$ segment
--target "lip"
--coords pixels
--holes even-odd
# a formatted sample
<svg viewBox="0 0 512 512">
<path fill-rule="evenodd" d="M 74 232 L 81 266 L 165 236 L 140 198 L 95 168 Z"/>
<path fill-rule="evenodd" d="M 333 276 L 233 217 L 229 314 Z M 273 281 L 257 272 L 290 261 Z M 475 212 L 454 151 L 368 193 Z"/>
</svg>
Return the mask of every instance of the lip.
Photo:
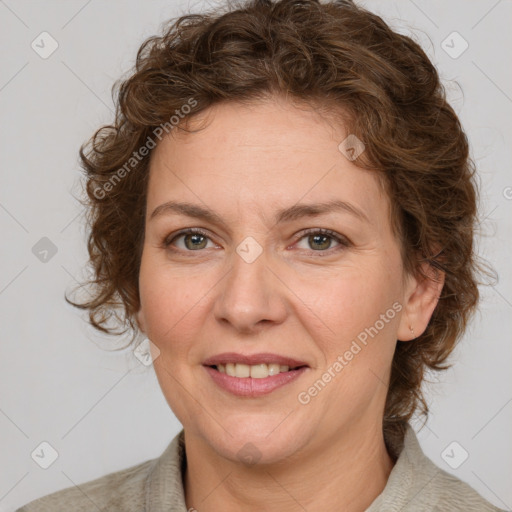
<svg viewBox="0 0 512 512">
<path fill-rule="evenodd" d="M 270 353 L 262 353 L 246 355 L 231 352 L 223 353 L 210 357 L 201 363 L 205 366 L 215 366 L 219 364 L 236 363 L 251 365 L 255 365 L 263 363 L 268 364 L 277 363 L 275 364 L 286 365 L 292 368 L 303 366 L 308 366 L 307 363 L 293 359 L 289 357 Z"/>
<path fill-rule="evenodd" d="M 309 369 L 305 366 L 297 369 L 260 379 L 248 377 L 244 378 L 232 377 L 213 368 L 207 365 L 203 366 L 215 383 L 222 389 L 229 392 L 234 395 L 242 397 L 257 397 L 269 394 L 275 390 L 284 386 L 295 380 Z M 264 362 L 260 358 L 259 362 Z"/>
</svg>

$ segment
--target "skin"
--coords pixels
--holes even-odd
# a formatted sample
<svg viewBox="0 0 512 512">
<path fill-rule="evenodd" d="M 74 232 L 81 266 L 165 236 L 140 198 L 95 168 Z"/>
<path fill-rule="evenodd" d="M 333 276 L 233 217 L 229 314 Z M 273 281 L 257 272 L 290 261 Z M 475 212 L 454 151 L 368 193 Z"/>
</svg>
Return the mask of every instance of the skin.
<svg viewBox="0 0 512 512">
<path fill-rule="evenodd" d="M 145 235 L 139 279 L 141 307 L 136 317 L 140 327 L 160 352 L 153 365 L 167 402 L 184 427 L 187 462 L 184 484 L 187 506 L 202 512 L 229 511 L 365 510 L 383 490 L 394 464 L 383 441 L 382 420 L 395 340 L 412 340 L 425 330 L 442 288 L 442 279 L 419 281 L 404 272 L 399 244 L 391 228 L 389 200 L 374 174 L 358 167 L 341 153 L 337 146 L 349 135 L 342 124 L 329 122 L 314 110 L 292 104 L 284 98 L 274 97 L 247 105 L 223 102 L 189 120 L 189 127 L 204 126 L 198 133 L 171 132 L 152 153 L 148 186 Z M 204 359 L 223 352 L 254 353 L 271 352 L 305 361 L 310 367 L 300 378 L 260 398 L 237 397 L 217 387 L 202 365 Z M 348 349 L 357 335 L 374 324 L 396 302 L 402 308 L 307 405 L 297 399 Z M 365 214 L 366 221 L 348 212 L 335 211 L 276 224 L 273 218 L 277 210 L 295 205 L 322 202 L 340 198 Z M 171 200 L 184 201 L 212 209 L 222 218 L 223 224 L 170 212 L 150 218 L 156 207 Z M 235 249 L 249 236 L 257 241 L 263 252 L 250 264 Z M 348 246 L 332 238 L 311 240 L 304 229 L 327 228 L 348 239 Z M 248 442 L 255 446 L 260 460 L 250 465 L 242 461 L 238 453 Z M 180 236 L 167 247 L 163 244 L 183 228 L 203 228 L 208 237 Z M 207 125 L 193 124 L 206 119 Z"/>
</svg>

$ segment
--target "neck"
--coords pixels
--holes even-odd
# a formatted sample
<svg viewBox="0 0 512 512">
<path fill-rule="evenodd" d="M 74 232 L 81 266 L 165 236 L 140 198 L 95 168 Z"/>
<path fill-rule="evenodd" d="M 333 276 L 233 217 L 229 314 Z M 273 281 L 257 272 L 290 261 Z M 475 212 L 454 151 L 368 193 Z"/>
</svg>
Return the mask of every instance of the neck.
<svg viewBox="0 0 512 512">
<path fill-rule="evenodd" d="M 277 464 L 246 466 L 219 456 L 201 438 L 185 434 L 187 463 L 184 480 L 187 509 L 203 512 L 223 511 L 228 512 L 249 511 L 288 512 L 302 509 L 311 510 L 356 512 L 366 509 L 383 490 L 394 464 L 386 449 L 381 424 L 376 424 L 370 429 L 355 429 L 342 435 L 338 434 L 322 440 L 323 449 L 317 448 L 311 450 L 299 460 L 282 461 Z"/>
</svg>

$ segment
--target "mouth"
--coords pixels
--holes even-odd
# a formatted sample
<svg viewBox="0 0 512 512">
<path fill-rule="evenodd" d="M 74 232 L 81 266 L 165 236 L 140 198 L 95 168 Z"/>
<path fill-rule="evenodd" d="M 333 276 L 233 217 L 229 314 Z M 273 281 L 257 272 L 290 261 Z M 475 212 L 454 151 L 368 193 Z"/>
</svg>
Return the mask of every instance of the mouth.
<svg viewBox="0 0 512 512">
<path fill-rule="evenodd" d="M 227 364 L 207 365 L 211 368 L 223 374 L 237 378 L 244 378 L 263 379 L 272 376 L 293 371 L 307 367 L 307 365 L 300 365 L 291 367 L 287 365 L 282 365 L 278 363 L 272 363 L 270 364 L 262 363 L 251 365 L 240 363 L 225 363 Z"/>
<path fill-rule="evenodd" d="M 221 389 L 237 396 L 248 397 L 255 397 L 267 394 L 291 382 L 308 370 L 309 364 L 291 358 L 273 354 L 264 354 L 244 355 L 233 353 L 226 353 L 215 356 L 204 361 L 203 365 L 212 379 Z"/>
</svg>

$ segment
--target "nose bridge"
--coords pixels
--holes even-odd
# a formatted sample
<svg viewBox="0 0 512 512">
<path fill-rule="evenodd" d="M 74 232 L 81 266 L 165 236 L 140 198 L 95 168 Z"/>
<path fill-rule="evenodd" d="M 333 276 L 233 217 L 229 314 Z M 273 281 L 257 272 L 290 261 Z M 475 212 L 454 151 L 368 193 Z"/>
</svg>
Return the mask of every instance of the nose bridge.
<svg viewBox="0 0 512 512">
<path fill-rule="evenodd" d="M 271 268 L 272 260 L 260 244 L 253 237 L 246 237 L 236 248 L 230 258 L 231 269 L 223 283 L 223 288 L 216 300 L 215 315 L 219 321 L 226 321 L 238 330 L 248 332 L 265 323 L 271 322 L 278 323 L 282 321 L 286 312 L 279 286 Z"/>
</svg>

